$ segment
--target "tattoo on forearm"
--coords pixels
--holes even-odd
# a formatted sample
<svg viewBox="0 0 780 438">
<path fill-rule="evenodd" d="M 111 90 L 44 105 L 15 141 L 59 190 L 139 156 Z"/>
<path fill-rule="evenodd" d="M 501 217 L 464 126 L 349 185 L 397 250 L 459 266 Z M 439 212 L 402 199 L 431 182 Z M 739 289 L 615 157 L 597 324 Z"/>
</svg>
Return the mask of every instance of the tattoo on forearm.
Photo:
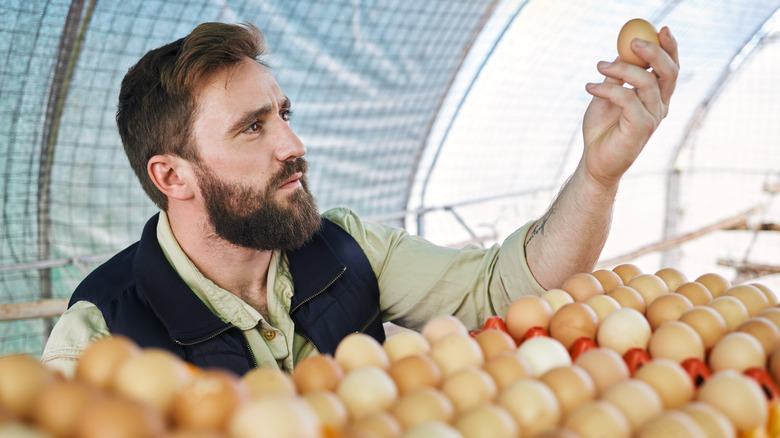
<svg viewBox="0 0 780 438">
<path fill-rule="evenodd" d="M 544 235 L 545 229 L 546 224 L 552 213 L 552 208 L 536 223 L 531 231 L 528 236 L 524 244 L 524 249 L 526 249 L 531 240 L 539 234 Z"/>
</svg>

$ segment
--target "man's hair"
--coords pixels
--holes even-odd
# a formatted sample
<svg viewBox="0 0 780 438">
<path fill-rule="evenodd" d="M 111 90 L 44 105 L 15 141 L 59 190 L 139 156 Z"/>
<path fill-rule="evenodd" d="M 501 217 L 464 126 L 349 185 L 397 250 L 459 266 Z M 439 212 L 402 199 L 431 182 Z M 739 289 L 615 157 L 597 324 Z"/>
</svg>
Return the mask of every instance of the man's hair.
<svg viewBox="0 0 780 438">
<path fill-rule="evenodd" d="M 260 62 L 259 58 L 265 52 L 265 40 L 259 29 L 250 23 L 230 24 L 213 22 L 200 24 L 186 37 L 150 51 L 128 70 L 121 84 L 116 120 L 123 145 L 131 166 L 148 196 L 161 210 L 167 210 L 167 197 L 155 186 L 147 172 L 147 163 L 153 155 L 170 154 L 198 163 L 199 156 L 192 138 L 192 124 L 197 107 L 195 94 L 199 86 L 216 73 L 235 67 L 242 59 L 249 58 Z"/>
</svg>

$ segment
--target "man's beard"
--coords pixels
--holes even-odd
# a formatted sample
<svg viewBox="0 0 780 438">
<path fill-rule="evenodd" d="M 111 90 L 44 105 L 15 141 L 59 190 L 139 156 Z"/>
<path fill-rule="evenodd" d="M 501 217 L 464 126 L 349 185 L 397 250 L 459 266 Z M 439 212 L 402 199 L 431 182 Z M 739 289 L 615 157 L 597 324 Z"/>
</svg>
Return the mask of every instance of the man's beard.
<svg viewBox="0 0 780 438">
<path fill-rule="evenodd" d="M 221 238 L 235 245 L 260 250 L 291 250 L 301 246 L 314 235 L 320 226 L 321 220 L 314 198 L 309 190 L 306 176 L 307 162 L 301 158 L 291 161 L 286 161 L 282 170 L 273 177 L 264 188 L 225 182 L 221 180 L 203 164 L 196 165 L 198 180 L 210 221 L 217 235 Z M 279 187 L 296 172 L 302 172 L 301 188 L 290 193 L 285 201 L 276 201 L 275 196 Z"/>
</svg>

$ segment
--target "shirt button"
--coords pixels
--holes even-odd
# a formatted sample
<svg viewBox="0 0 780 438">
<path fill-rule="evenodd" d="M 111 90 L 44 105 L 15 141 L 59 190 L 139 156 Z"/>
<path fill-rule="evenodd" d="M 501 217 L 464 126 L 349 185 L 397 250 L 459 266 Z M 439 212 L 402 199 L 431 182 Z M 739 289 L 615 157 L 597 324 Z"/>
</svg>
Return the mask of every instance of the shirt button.
<svg viewBox="0 0 780 438">
<path fill-rule="evenodd" d="M 263 331 L 263 335 L 267 341 L 268 339 L 269 341 L 274 339 L 276 335 L 275 331 L 271 330 L 265 330 Z"/>
</svg>

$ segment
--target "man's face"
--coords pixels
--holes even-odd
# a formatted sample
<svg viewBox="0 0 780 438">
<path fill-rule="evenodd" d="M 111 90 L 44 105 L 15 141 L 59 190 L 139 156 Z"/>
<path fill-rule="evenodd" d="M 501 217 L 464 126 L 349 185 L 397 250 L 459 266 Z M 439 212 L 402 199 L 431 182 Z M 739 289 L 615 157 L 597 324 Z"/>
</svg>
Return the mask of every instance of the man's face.
<svg viewBox="0 0 780 438">
<path fill-rule="evenodd" d="M 193 125 L 193 132 L 201 162 L 195 164 L 195 170 L 205 212 L 215 232 L 220 238 L 239 246 L 261 250 L 292 249 L 300 246 L 314 234 L 319 226 L 320 218 L 314 199 L 308 189 L 306 176 L 307 164 L 302 157 L 307 150 L 289 127 L 290 104 L 267 69 L 254 61 L 246 59 L 233 70 L 218 73 L 200 89 L 197 98 L 199 104 Z"/>
</svg>

